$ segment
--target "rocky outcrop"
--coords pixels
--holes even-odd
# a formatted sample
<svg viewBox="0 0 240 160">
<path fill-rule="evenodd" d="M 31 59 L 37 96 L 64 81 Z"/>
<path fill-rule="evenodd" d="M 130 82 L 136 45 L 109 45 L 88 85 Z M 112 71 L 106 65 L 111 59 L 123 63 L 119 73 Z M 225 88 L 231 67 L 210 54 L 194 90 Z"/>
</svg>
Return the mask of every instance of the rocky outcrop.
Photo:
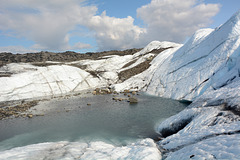
<svg viewBox="0 0 240 160">
<path fill-rule="evenodd" d="M 94 52 L 89 52 L 85 54 L 82 54 L 70 51 L 65 52 L 61 53 L 57 53 L 44 51 L 37 53 L 15 54 L 9 53 L 0 53 L 0 67 L 7 64 L 12 63 L 17 63 L 42 62 L 51 61 L 64 62 L 68 62 L 81 60 L 88 59 L 97 60 L 95 59 L 100 59 L 105 56 L 116 55 L 123 56 L 127 55 L 131 55 L 141 50 L 142 49 L 127 49 L 129 50 L 119 51 L 108 51 L 100 52 L 92 53 Z"/>
<path fill-rule="evenodd" d="M 23 101 L 19 102 L 16 104 L 12 104 L 2 103 L 0 106 L 0 120 L 5 119 L 11 117 L 16 117 L 14 118 L 21 117 L 26 117 L 31 118 L 34 116 L 31 114 L 27 114 L 26 111 L 27 111 L 32 107 L 38 104 L 38 101 L 34 100 L 36 101 L 29 101 L 27 102 Z M 12 107 L 9 107 L 10 105 Z M 7 105 L 8 107 L 6 107 Z"/>
</svg>

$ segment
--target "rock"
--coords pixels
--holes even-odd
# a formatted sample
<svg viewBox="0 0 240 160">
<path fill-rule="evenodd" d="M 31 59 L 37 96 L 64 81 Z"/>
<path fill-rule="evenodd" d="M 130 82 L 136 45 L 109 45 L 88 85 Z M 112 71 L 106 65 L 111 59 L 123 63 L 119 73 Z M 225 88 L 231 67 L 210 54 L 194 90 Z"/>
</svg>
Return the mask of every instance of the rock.
<svg viewBox="0 0 240 160">
<path fill-rule="evenodd" d="M 128 95 L 128 97 L 131 97 L 131 95 Z"/>
<path fill-rule="evenodd" d="M 138 103 L 138 99 L 135 97 L 130 97 L 129 100 L 130 104 L 133 103 Z"/>
<path fill-rule="evenodd" d="M 32 118 L 34 116 L 32 114 L 28 114 L 27 116 L 28 118 Z"/>
<path fill-rule="evenodd" d="M 90 106 L 92 104 L 89 103 L 86 105 Z"/>
<path fill-rule="evenodd" d="M 98 94 L 99 94 L 101 90 L 100 88 L 96 88 L 95 90 L 97 95 Z"/>
<path fill-rule="evenodd" d="M 116 97 L 111 98 L 114 100 L 118 100 L 118 98 Z"/>
<path fill-rule="evenodd" d="M 136 92 L 134 91 L 133 90 L 132 95 L 136 95 Z"/>
<path fill-rule="evenodd" d="M 124 90 L 124 93 L 130 93 L 130 91 L 128 90 Z"/>
<path fill-rule="evenodd" d="M 147 61 L 152 61 L 154 57 L 155 56 L 151 56 L 147 58 Z"/>
<path fill-rule="evenodd" d="M 112 92 L 107 88 L 105 89 L 101 89 L 101 93 L 104 94 L 110 94 Z"/>
<path fill-rule="evenodd" d="M 92 94 L 95 95 L 98 93 L 95 91 L 93 91 Z"/>
</svg>

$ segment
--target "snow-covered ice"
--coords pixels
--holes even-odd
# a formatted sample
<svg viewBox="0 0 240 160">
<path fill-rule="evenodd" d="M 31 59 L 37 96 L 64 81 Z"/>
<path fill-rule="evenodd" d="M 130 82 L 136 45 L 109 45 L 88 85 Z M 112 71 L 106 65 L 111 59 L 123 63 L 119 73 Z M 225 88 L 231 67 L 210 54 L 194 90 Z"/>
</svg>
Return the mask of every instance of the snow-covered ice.
<svg viewBox="0 0 240 160">
<path fill-rule="evenodd" d="M 197 97 L 201 95 L 206 91 L 215 90 L 234 81 L 239 80 L 240 56 L 240 13 L 238 12 L 220 27 L 214 30 L 210 29 L 203 29 L 198 31 L 190 38 L 188 42 L 179 49 L 171 54 L 158 68 L 154 74 L 152 80 L 147 89 L 148 93 L 164 97 L 176 99 L 183 99 L 192 101 Z M 163 55 L 159 54 L 160 58 Z"/>
<path fill-rule="evenodd" d="M 181 45 L 175 45 L 175 48 L 166 50 L 159 54 L 151 63 L 151 67 L 141 74 L 137 75 L 122 83 L 114 85 L 115 89 L 119 91 L 125 88 L 136 88 L 137 85 L 141 90 L 153 95 L 181 100 L 187 100 L 192 101 L 204 93 L 209 91 L 218 89 L 234 81 L 238 81 L 240 76 L 240 37 L 240 15 L 238 11 L 230 20 L 215 30 L 211 29 L 204 29 L 198 30 L 181 48 Z M 158 45 L 155 41 L 152 45 Z"/>
<path fill-rule="evenodd" d="M 159 54 L 162 56 L 156 56 L 158 57 L 154 58 L 152 62 L 150 63 L 151 65 L 148 69 L 144 71 L 140 74 L 138 74 L 132 77 L 121 83 L 114 84 L 113 86 L 115 90 L 119 92 L 124 90 L 126 89 L 133 90 L 136 88 L 138 89 L 136 90 L 146 91 L 149 85 L 153 83 L 153 77 L 157 69 L 160 69 L 158 68 L 170 55 L 171 57 L 171 53 L 177 50 L 181 45 L 176 46 L 178 47 L 168 49 Z M 159 84 L 159 80 L 157 83 Z"/>
<path fill-rule="evenodd" d="M 69 93 L 82 91 L 88 89 L 92 89 L 98 87 L 103 87 L 108 86 L 114 84 L 118 81 L 118 73 L 122 71 L 122 67 L 126 64 L 132 61 L 137 61 L 131 65 L 130 68 L 135 66 L 145 61 L 150 57 L 154 55 L 150 52 L 154 49 L 173 47 L 177 46 L 177 43 L 165 42 L 161 42 L 155 41 L 152 42 L 142 50 L 132 55 L 119 56 L 117 55 L 108 56 L 98 60 L 83 60 L 79 61 L 62 63 L 54 62 L 48 62 L 48 64 L 52 63 L 54 65 L 44 66 L 40 67 L 25 63 L 21 63 L 17 64 L 13 63 L 12 64 L 8 64 L 0 68 L 0 72 L 12 73 L 11 77 L 0 77 L 0 84 L 1 88 L 0 93 L 0 101 L 7 101 L 51 96 L 63 95 Z"/>
<path fill-rule="evenodd" d="M 205 94 L 196 99 L 189 107 L 178 114 L 171 117 L 166 120 L 158 126 L 157 131 L 162 134 L 166 138 L 158 143 L 163 149 L 167 151 L 167 159 L 189 159 L 193 154 L 196 159 L 240 159 L 240 143 L 239 139 L 240 129 L 240 118 L 239 114 L 240 108 L 239 104 L 240 100 L 240 93 L 239 95 L 240 84 L 239 82 L 235 82 L 231 84 L 220 89 L 216 91 L 212 91 Z"/>
<path fill-rule="evenodd" d="M 152 88 L 151 93 L 174 98 L 191 100 L 194 102 L 180 113 L 169 118 L 157 126 L 157 131 L 165 138 L 157 143 L 164 153 L 164 158 L 169 159 L 240 159 L 240 143 L 239 139 L 240 129 L 240 89 L 239 72 L 240 40 L 239 36 L 240 30 L 240 10 L 227 22 L 214 30 L 200 30 L 181 48 L 172 54 L 168 61 L 174 66 L 169 66 L 169 70 L 162 74 L 167 77 L 160 75 L 160 70 L 157 70 L 156 76 L 161 80 L 161 86 L 154 77 L 155 82 L 155 86 L 150 84 L 148 89 Z"/>
<path fill-rule="evenodd" d="M 153 160 L 157 160 L 162 159 L 161 154 L 153 140 L 149 139 L 144 139 L 135 143 L 124 146 L 119 147 L 99 141 L 87 143 L 75 142 L 57 142 L 47 143 L 35 144 L 23 147 L 15 148 L 6 151 L 0 152 L 0 160 L 16 160 L 16 159 L 20 160 L 24 160 L 28 159 L 31 160 L 38 159 L 36 160 L 51 159 L 84 159 L 93 160 L 100 159 L 104 160 L 117 159 L 124 159 Z"/>
<path fill-rule="evenodd" d="M 73 92 L 81 90 L 85 90 L 89 88 L 89 86 L 93 87 L 97 86 L 102 83 L 99 79 L 94 77 L 89 73 L 85 71 L 75 67 L 64 65 L 55 65 L 44 67 L 37 67 L 27 64 L 10 64 L 3 67 L 9 72 L 17 72 L 17 74 L 14 74 L 10 77 L 0 77 L 0 83 L 1 87 L 0 94 L 1 94 L 0 101 L 6 101 L 31 98 L 49 96 L 63 94 L 65 94 L 69 92 Z"/>
<path fill-rule="evenodd" d="M 221 159 L 232 160 L 236 160 L 240 159 L 240 153 L 239 155 L 240 145 L 240 136 L 238 135 L 219 135 L 221 136 L 205 139 L 195 144 L 192 144 L 186 147 L 180 149 L 174 152 L 169 154 L 166 160 L 175 159 L 183 160 L 186 159 L 200 159 L 205 160 L 203 159 L 212 160 Z"/>
</svg>

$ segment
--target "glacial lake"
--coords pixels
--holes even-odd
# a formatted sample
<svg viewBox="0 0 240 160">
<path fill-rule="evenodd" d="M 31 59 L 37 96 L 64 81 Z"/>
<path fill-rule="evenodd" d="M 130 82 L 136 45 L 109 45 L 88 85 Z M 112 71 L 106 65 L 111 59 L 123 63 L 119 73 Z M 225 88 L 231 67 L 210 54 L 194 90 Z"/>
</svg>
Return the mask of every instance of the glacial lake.
<svg viewBox="0 0 240 160">
<path fill-rule="evenodd" d="M 135 97 L 137 97 L 139 102 L 136 104 L 130 104 L 126 101 L 113 101 L 113 95 L 81 96 L 71 97 L 67 99 L 55 99 L 42 102 L 35 107 L 40 108 L 46 112 L 44 116 L 29 118 L 22 118 L 8 119 L 0 121 L 0 151 L 17 147 L 46 142 L 56 142 L 60 141 L 81 142 L 102 141 L 119 146 L 127 144 L 143 138 L 155 138 L 158 136 L 155 130 L 157 124 L 169 117 L 183 110 L 188 105 L 174 100 L 152 96 L 141 93 Z M 122 94 L 116 97 L 124 97 Z"/>
</svg>

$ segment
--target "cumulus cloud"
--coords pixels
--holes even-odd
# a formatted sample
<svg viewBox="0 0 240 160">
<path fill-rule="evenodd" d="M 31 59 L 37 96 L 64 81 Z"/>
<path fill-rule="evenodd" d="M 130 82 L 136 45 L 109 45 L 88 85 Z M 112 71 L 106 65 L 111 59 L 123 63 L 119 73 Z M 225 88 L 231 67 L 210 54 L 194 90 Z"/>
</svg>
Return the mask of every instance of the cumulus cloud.
<svg viewBox="0 0 240 160">
<path fill-rule="evenodd" d="M 147 32 L 144 38 L 148 41 L 155 40 L 165 40 L 177 42 L 183 42 L 186 37 L 191 35 L 198 29 L 205 27 L 211 23 L 211 18 L 217 14 L 220 9 L 220 4 L 206 4 L 202 1 L 196 0 L 186 0 L 182 1 L 170 0 L 152 0 L 150 4 L 143 6 L 137 10 L 138 17 L 142 19 L 147 26 Z"/>
<path fill-rule="evenodd" d="M 137 15 L 146 25 L 144 29 L 134 24 L 134 18 L 130 16 L 125 18 L 109 17 L 104 11 L 101 15 L 97 15 L 98 8 L 95 6 L 87 5 L 88 0 L 17 0 L 0 0 L 0 31 L 10 33 L 14 36 L 23 37 L 36 43 L 30 48 L 33 50 L 53 50 L 57 51 L 72 50 L 76 50 L 86 48 L 91 48 L 91 45 L 81 41 L 74 44 L 70 44 L 70 40 L 72 36 L 85 35 L 81 34 L 72 35 L 72 33 L 81 32 L 79 28 L 84 27 L 91 32 L 91 38 L 96 39 L 98 50 L 124 49 L 136 47 L 142 47 L 153 40 L 166 40 L 178 42 L 183 42 L 186 36 L 189 36 L 198 29 L 206 26 L 211 22 L 211 18 L 219 11 L 220 6 L 217 4 L 206 4 L 201 0 L 186 0 L 182 1 L 170 0 L 153 0 L 148 4 L 137 9 Z"/>
<path fill-rule="evenodd" d="M 95 35 L 99 49 L 100 50 L 122 49 L 125 49 L 135 47 L 139 47 L 139 44 L 141 40 L 141 35 L 146 32 L 146 30 L 137 26 L 133 24 L 134 20 L 130 15 L 126 18 L 118 18 L 106 16 L 106 12 L 104 12 L 99 16 L 94 16 L 92 17 L 87 25 L 89 28 L 95 32 Z"/>
<path fill-rule="evenodd" d="M 82 24 L 89 20 L 93 16 L 94 16 L 97 10 L 96 6 L 85 6 L 81 5 L 82 0 L 50 0 L 52 1 L 44 0 L 7 0 L 9 1 L 0 0 L 1 4 L 0 9 L 0 29 L 6 31 L 11 31 L 15 35 L 22 37 L 26 37 L 27 39 L 32 40 L 36 43 L 33 47 L 45 50 L 64 50 L 69 47 L 69 36 L 68 32 L 74 30 L 77 25 Z"/>
</svg>

